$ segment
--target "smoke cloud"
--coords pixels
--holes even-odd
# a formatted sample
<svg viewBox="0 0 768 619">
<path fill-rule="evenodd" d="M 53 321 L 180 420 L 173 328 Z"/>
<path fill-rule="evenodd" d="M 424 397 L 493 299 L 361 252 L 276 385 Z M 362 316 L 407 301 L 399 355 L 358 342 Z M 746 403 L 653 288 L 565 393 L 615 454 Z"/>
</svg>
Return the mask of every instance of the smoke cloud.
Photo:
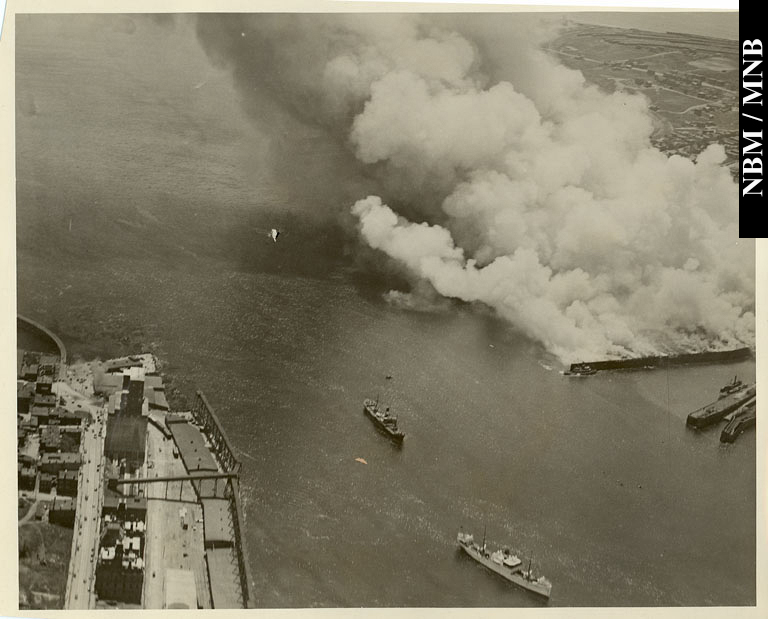
<svg viewBox="0 0 768 619">
<path fill-rule="evenodd" d="M 331 130 L 354 154 L 359 168 L 369 173 L 375 194 L 357 201 L 352 208 L 363 241 L 400 265 L 416 282 L 411 293 L 392 292 L 389 297 L 401 303 L 428 288 L 447 298 L 484 303 L 563 361 L 707 349 L 754 343 L 754 242 L 738 240 L 738 191 L 726 167 L 723 147 L 711 144 L 693 160 L 663 154 L 651 145 L 652 117 L 643 96 L 601 91 L 545 53 L 540 45 L 557 31 L 551 23 L 529 15 L 461 16 L 380 15 L 272 16 L 202 19 L 197 32 L 211 56 L 231 65 L 248 107 L 248 91 L 264 88 L 298 116 Z"/>
</svg>

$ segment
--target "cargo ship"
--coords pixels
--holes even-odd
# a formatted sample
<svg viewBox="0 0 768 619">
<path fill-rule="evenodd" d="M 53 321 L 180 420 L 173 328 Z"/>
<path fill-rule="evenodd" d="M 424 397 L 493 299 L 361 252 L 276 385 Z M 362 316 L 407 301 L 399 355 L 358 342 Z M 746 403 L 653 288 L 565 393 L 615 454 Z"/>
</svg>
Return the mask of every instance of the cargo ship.
<svg viewBox="0 0 768 619">
<path fill-rule="evenodd" d="M 513 583 L 548 600 L 551 592 L 552 585 L 544 576 L 535 577 L 531 570 L 530 560 L 527 569 L 523 568 L 522 561 L 507 549 L 499 549 L 491 553 L 486 550 L 485 534 L 482 545 L 475 543 L 473 535 L 459 531 L 457 538 L 457 542 L 460 548 L 473 559 Z"/>
<path fill-rule="evenodd" d="M 747 386 L 740 390 L 720 398 L 716 401 L 709 404 L 689 414 L 686 421 L 687 426 L 695 428 L 702 428 L 713 424 L 720 421 L 729 413 L 734 411 L 747 402 L 755 397 L 756 393 L 756 385 Z"/>
<path fill-rule="evenodd" d="M 747 428 L 752 427 L 756 424 L 756 398 L 744 404 L 741 409 L 734 412 L 721 434 L 720 438 L 720 442 L 727 443 L 733 443 L 739 435 Z"/>
<path fill-rule="evenodd" d="M 713 351 L 675 355 L 652 356 L 635 358 L 572 363 L 565 375 L 589 375 L 594 374 L 598 371 L 632 369 L 651 369 L 661 367 L 683 365 L 717 363 L 726 363 L 746 360 L 752 356 L 751 348 L 746 347 L 723 351 Z"/>
<path fill-rule="evenodd" d="M 719 398 L 722 398 L 733 393 L 735 393 L 746 387 L 744 383 L 735 376 L 734 377 L 733 381 L 727 384 L 720 389 L 720 393 Z"/>
<path fill-rule="evenodd" d="M 371 419 L 378 429 L 398 444 L 402 444 L 405 435 L 397 428 L 397 417 L 391 414 L 388 406 L 382 411 L 379 406 L 378 400 L 365 399 L 364 404 L 364 413 Z"/>
</svg>

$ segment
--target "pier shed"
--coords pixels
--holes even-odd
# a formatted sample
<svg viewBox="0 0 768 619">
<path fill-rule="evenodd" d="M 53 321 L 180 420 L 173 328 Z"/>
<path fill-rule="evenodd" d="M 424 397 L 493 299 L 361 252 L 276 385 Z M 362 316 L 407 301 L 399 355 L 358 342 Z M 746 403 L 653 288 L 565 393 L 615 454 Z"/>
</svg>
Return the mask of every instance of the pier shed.
<svg viewBox="0 0 768 619">
<path fill-rule="evenodd" d="M 198 603 L 196 585 L 193 571 L 181 569 L 166 568 L 164 582 L 164 608 L 169 609 L 198 609 Z"/>
<path fill-rule="evenodd" d="M 232 546 L 234 543 L 234 535 L 232 517 L 229 506 L 231 502 L 227 499 L 215 498 L 204 498 L 202 502 L 204 517 L 204 543 L 206 548 L 213 547 Z"/>
<path fill-rule="evenodd" d="M 205 443 L 205 438 L 198 428 L 189 424 L 184 421 L 168 420 L 167 425 L 172 435 L 186 469 L 190 473 L 198 471 L 218 471 L 218 467 L 209 449 Z"/>
</svg>

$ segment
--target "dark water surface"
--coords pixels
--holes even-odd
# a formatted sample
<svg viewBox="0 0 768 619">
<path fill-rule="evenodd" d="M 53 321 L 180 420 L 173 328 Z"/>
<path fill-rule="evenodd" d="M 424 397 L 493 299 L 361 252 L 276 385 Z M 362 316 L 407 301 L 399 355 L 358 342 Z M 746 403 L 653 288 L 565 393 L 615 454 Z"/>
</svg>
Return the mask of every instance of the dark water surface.
<svg viewBox="0 0 768 619">
<path fill-rule="evenodd" d="M 98 30 L 68 23 L 54 32 L 40 21 L 19 25 L 17 95 L 26 106 L 18 111 L 18 310 L 58 331 L 73 355 L 116 355 L 138 342 L 156 352 L 182 392 L 206 391 L 242 459 L 247 538 L 259 606 L 535 606 L 539 602 L 456 553 L 455 537 L 460 525 L 480 536 L 487 524 L 489 543 L 515 547 L 553 582 L 551 605 L 742 605 L 755 603 L 755 439 L 751 430 L 730 447 L 720 447 L 717 430 L 695 433 L 684 428 L 687 413 L 711 400 L 732 375 L 754 381 L 755 363 L 599 375 L 585 379 L 567 379 L 543 350 L 479 308 L 459 307 L 444 313 L 405 312 L 383 303 L 381 275 L 370 278 L 349 252 L 355 242 L 336 226 L 301 210 L 306 189 L 274 182 L 275 176 L 247 157 L 262 139 L 231 103 L 237 99 L 223 76 L 210 66 L 185 29 L 137 20 L 134 31 L 120 25 Z M 379 396 L 396 410 L 407 437 L 400 451 L 378 434 L 362 412 L 362 398 Z M 306 136 L 305 158 L 320 157 L 330 167 L 343 160 L 336 147 L 295 124 L 292 136 Z M 283 243 L 273 244 L 252 230 L 284 216 L 295 224 Z M 184 70 L 147 69 L 162 46 L 184 58 Z M 205 76 L 217 84 L 218 90 L 190 103 Z M 78 71 L 52 69 L 65 56 Z M 126 104 L 131 92 L 145 103 Z M 280 208 L 297 209 L 292 220 Z"/>
</svg>

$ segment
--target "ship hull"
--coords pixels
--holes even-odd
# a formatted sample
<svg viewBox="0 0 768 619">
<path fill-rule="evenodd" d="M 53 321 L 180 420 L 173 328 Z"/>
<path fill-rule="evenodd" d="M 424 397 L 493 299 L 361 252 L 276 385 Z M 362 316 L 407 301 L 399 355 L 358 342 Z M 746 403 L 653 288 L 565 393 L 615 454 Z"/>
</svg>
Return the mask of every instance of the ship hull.
<svg viewBox="0 0 768 619">
<path fill-rule="evenodd" d="M 689 427 L 696 428 L 703 428 L 718 422 L 722 420 L 727 414 L 735 410 L 750 400 L 755 397 L 756 390 L 754 385 L 741 391 L 722 398 L 688 415 L 686 423 Z"/>
<path fill-rule="evenodd" d="M 756 422 L 756 416 L 755 403 L 753 402 L 746 405 L 744 410 L 736 413 L 723 430 L 720 437 L 720 441 L 724 443 L 733 443 L 739 435 L 749 428 L 755 426 Z"/>
<path fill-rule="evenodd" d="M 385 435 L 398 445 L 402 444 L 405 435 L 399 431 L 393 431 L 384 425 L 375 414 L 368 406 L 364 406 L 363 411 L 372 422 L 379 432 Z"/>
<path fill-rule="evenodd" d="M 460 548 L 473 559 L 482 565 L 500 576 L 526 590 L 540 597 L 548 600 L 550 596 L 550 591 L 537 583 L 529 581 L 522 575 L 522 566 L 510 567 L 496 563 L 471 546 L 461 541 L 458 542 Z"/>
</svg>

